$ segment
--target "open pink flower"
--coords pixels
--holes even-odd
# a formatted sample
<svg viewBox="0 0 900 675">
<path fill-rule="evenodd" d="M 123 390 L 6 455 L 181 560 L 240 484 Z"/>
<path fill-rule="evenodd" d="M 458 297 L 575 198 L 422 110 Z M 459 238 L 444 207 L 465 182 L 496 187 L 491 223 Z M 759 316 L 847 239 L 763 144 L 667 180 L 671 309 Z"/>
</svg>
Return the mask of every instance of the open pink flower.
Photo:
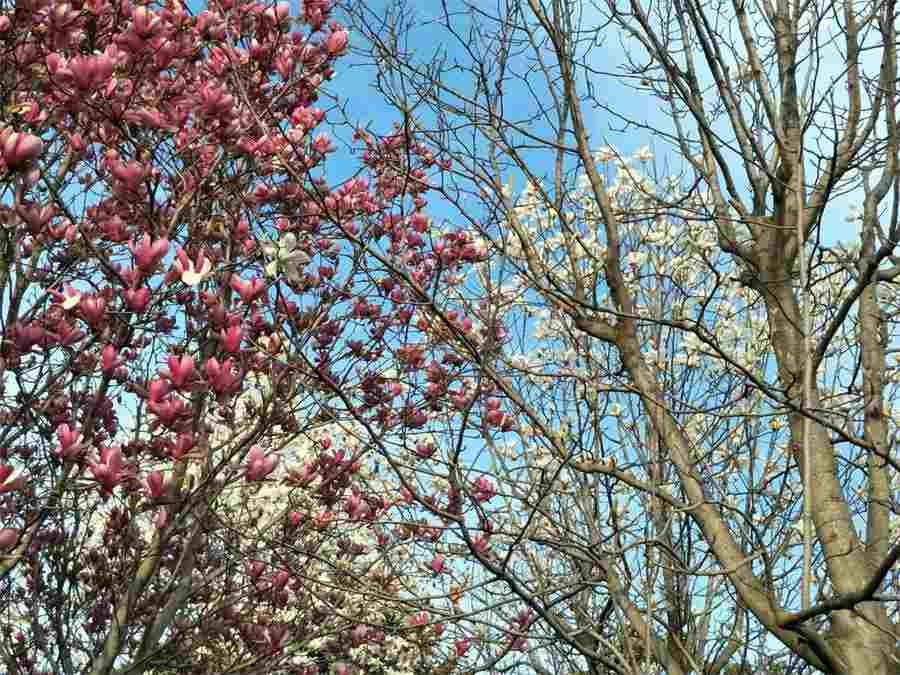
<svg viewBox="0 0 900 675">
<path fill-rule="evenodd" d="M 82 298 L 82 293 L 68 284 L 64 285 L 63 291 L 50 290 L 50 292 L 65 310 L 69 310 L 75 308 L 80 302 Z"/>
<path fill-rule="evenodd" d="M 249 304 L 262 296 L 266 289 L 266 284 L 262 279 L 256 278 L 249 280 L 245 280 L 236 274 L 233 274 L 230 281 L 230 287 L 239 294 L 244 304 Z"/>
<path fill-rule="evenodd" d="M 176 252 L 177 259 L 173 264 L 173 270 L 183 283 L 189 286 L 194 286 L 199 284 L 209 275 L 212 270 L 212 263 L 202 251 L 196 256 L 196 260 L 191 260 L 187 254 L 183 249 L 178 248 Z"/>
</svg>

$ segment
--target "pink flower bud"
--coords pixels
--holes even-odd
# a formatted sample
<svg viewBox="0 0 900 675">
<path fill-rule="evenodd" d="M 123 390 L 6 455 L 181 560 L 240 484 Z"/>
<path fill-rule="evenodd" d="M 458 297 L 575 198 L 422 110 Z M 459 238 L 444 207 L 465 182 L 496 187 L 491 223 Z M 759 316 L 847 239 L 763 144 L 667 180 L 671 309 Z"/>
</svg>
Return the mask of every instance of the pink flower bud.
<svg viewBox="0 0 900 675">
<path fill-rule="evenodd" d="M 428 613 L 424 611 L 417 613 L 412 615 L 408 617 L 407 621 L 407 625 L 412 626 L 422 626 L 428 624 Z"/>
<path fill-rule="evenodd" d="M 279 2 L 273 7 L 268 8 L 264 13 L 265 18 L 273 23 L 278 24 L 282 23 L 289 15 L 290 9 L 289 3 L 285 2 Z"/>
<path fill-rule="evenodd" d="M 494 426 L 500 426 L 503 422 L 505 417 L 501 410 L 495 409 L 489 409 L 485 416 L 485 420 L 489 425 Z"/>
<path fill-rule="evenodd" d="M 233 325 L 228 328 L 221 330 L 221 338 L 225 351 L 229 353 L 235 353 L 239 351 L 243 335 L 242 334 L 242 330 L 240 325 Z"/>
<path fill-rule="evenodd" d="M 490 501 L 496 494 L 496 489 L 489 479 L 482 475 L 475 483 L 473 491 L 475 499 L 481 502 Z"/>
<path fill-rule="evenodd" d="M 102 351 L 101 358 L 101 369 L 103 373 L 108 374 L 112 373 L 121 363 L 118 359 L 118 354 L 116 348 L 112 345 L 106 345 Z"/>
<path fill-rule="evenodd" d="M 56 431 L 61 447 L 54 452 L 65 459 L 77 457 L 81 452 L 80 439 L 81 441 L 81 433 L 75 430 L 70 428 L 68 424 L 61 424 Z"/>
<path fill-rule="evenodd" d="M 255 446 L 248 452 L 245 473 L 246 479 L 250 481 L 259 481 L 265 479 L 275 468 L 279 461 L 279 456 L 274 453 L 266 454 L 259 446 Z"/>
<path fill-rule="evenodd" d="M 105 299 L 96 293 L 91 295 L 83 296 L 80 305 L 81 314 L 87 323 L 93 326 L 99 325 L 105 320 L 107 304 Z"/>
<path fill-rule="evenodd" d="M 427 444 L 420 442 L 418 442 L 415 447 L 415 454 L 421 458 L 425 459 L 429 458 L 433 456 L 436 450 L 435 446 L 431 444 Z"/>
<path fill-rule="evenodd" d="M 290 578 L 290 575 L 288 571 L 284 569 L 281 569 L 274 575 L 272 581 L 272 585 L 274 589 L 279 590 L 283 589 L 287 584 Z"/>
<path fill-rule="evenodd" d="M 150 234 L 145 234 L 140 243 L 130 242 L 129 247 L 135 259 L 135 263 L 142 271 L 147 272 L 152 270 L 168 252 L 170 244 L 167 238 L 161 238 L 151 243 Z"/>
<path fill-rule="evenodd" d="M 181 389 L 188 383 L 194 374 L 194 361 L 190 355 L 184 355 L 180 358 L 174 355 L 170 355 L 167 361 L 169 367 L 161 372 L 163 376 L 168 378 L 176 388 Z"/>
<path fill-rule="evenodd" d="M 265 564 L 261 561 L 252 561 L 247 564 L 247 573 L 250 577 L 254 578 L 258 578 L 262 575 L 265 570 Z"/>
<path fill-rule="evenodd" d="M 104 492 L 109 493 L 119 484 L 124 477 L 121 447 L 117 446 L 101 448 L 100 462 L 91 462 L 89 467 L 94 477 L 101 485 Z"/>
<path fill-rule="evenodd" d="M 160 26 L 161 20 L 159 16 L 154 12 L 143 6 L 138 6 L 133 9 L 132 14 L 133 30 L 136 35 L 143 39 L 149 39 L 156 33 Z"/>
<path fill-rule="evenodd" d="M 240 294 L 241 300 L 244 304 L 250 304 L 260 297 L 264 292 L 266 288 L 266 284 L 262 279 L 256 278 L 248 281 L 243 279 L 236 274 L 233 274 L 230 281 L 230 287 Z"/>
<path fill-rule="evenodd" d="M 445 570 L 445 559 L 442 555 L 438 554 L 432 559 L 430 564 L 432 571 L 436 574 L 441 575 Z"/>
<path fill-rule="evenodd" d="M 0 550 L 7 550 L 12 548 L 17 542 L 19 537 L 19 533 L 17 530 L 10 528 L 0 529 Z"/>
<path fill-rule="evenodd" d="M 156 379 L 151 381 L 148 387 L 148 397 L 150 401 L 159 402 L 170 392 L 170 388 L 167 382 L 161 379 Z"/>
<path fill-rule="evenodd" d="M 26 133 L 13 132 L 6 137 L 2 146 L 2 156 L 7 166 L 11 169 L 15 169 L 29 162 L 38 158 L 43 152 L 43 143 L 39 137 Z"/>
<path fill-rule="evenodd" d="M 167 490 L 168 486 L 163 472 L 158 470 L 154 470 L 146 476 L 143 482 L 143 485 L 146 495 L 152 499 L 157 499 L 163 497 Z"/>
<path fill-rule="evenodd" d="M 125 300 L 129 308 L 133 311 L 139 314 L 144 312 L 148 306 L 151 298 L 150 290 L 147 288 L 141 288 L 137 289 L 127 289 L 124 293 Z"/>
<path fill-rule="evenodd" d="M 174 460 L 181 460 L 194 447 L 195 443 L 193 435 L 191 432 L 182 432 L 177 435 L 174 443 L 169 448 L 167 452 Z"/>
<path fill-rule="evenodd" d="M 348 32 L 342 29 L 340 29 L 330 33 L 325 43 L 325 48 L 330 57 L 337 56 L 344 52 L 348 44 Z"/>
</svg>

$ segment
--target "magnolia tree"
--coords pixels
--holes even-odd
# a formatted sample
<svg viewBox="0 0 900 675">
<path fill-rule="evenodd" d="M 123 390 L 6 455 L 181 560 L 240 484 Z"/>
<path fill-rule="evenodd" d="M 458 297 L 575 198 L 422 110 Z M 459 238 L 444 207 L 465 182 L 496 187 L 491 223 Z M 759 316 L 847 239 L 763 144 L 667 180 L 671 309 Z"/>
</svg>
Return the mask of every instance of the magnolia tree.
<svg viewBox="0 0 900 675">
<path fill-rule="evenodd" d="M 513 0 L 493 6 L 459 0 L 417 11 L 405 5 L 356 3 L 355 21 L 380 72 L 374 83 L 404 117 L 403 134 L 454 160 L 435 185 L 453 214 L 443 231 L 415 214 L 362 228 L 355 244 L 381 279 L 382 303 L 366 300 L 365 313 L 401 300 L 416 302 L 415 313 L 380 356 L 398 365 L 369 375 L 367 405 L 340 397 L 366 428 L 424 526 L 440 529 L 435 558 L 456 580 L 437 612 L 461 618 L 473 666 L 537 672 L 714 673 L 777 670 L 859 673 L 900 673 L 894 566 L 900 551 L 894 524 L 896 352 L 898 168 L 896 17 L 893 3 L 608 2 Z M 677 157 L 675 170 L 654 168 L 651 148 L 623 154 L 589 134 L 597 110 L 655 137 L 658 151 Z M 612 99 L 628 88 L 666 113 L 650 123 L 627 116 Z M 441 33 L 447 52 L 412 52 L 418 28 Z M 600 49 L 607 30 L 623 37 L 623 49 Z M 407 158 L 398 152 L 388 167 L 403 167 Z M 386 251 L 368 237 L 391 237 Z M 613 58 L 622 70 L 607 75 Z"/>
<path fill-rule="evenodd" d="M 8 673 L 430 672 L 454 667 L 459 647 L 442 647 L 443 624 L 430 618 L 428 594 L 415 590 L 419 578 L 430 588 L 432 571 L 407 551 L 416 538 L 387 538 L 406 506 L 395 484 L 373 473 L 366 445 L 322 430 L 339 423 L 334 390 L 357 396 L 354 363 L 382 349 L 389 331 L 407 324 L 412 311 L 400 302 L 385 314 L 369 311 L 357 296 L 374 286 L 358 256 L 357 217 L 390 222 L 406 209 L 424 209 L 425 177 L 442 170 L 430 154 L 397 133 L 386 139 L 357 136 L 366 160 L 354 167 L 354 177 L 332 187 L 323 176 L 336 143 L 325 129 L 326 113 L 316 105 L 348 45 L 348 33 L 335 22 L 329 0 L 304 0 L 296 17 L 287 3 L 224 1 L 193 10 L 180 2 L 35 2 L 0 3 L 0 315 L 0 426 L 2 515 L 0 534 L 0 660 Z"/>
</svg>

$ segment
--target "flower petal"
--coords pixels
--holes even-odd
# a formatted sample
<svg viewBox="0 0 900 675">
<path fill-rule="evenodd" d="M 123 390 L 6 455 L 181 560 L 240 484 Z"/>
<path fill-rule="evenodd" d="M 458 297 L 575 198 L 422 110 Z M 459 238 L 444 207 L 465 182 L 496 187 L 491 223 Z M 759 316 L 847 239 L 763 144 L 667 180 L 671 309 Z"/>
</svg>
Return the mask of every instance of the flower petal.
<svg viewBox="0 0 900 675">
<path fill-rule="evenodd" d="M 206 275 L 191 268 L 191 269 L 186 270 L 182 273 L 181 278 L 182 282 L 189 286 L 195 286 L 202 282 Z"/>
<path fill-rule="evenodd" d="M 296 235 L 292 232 L 288 232 L 281 237 L 280 243 L 280 247 L 282 250 L 291 251 L 297 247 L 297 242 Z"/>
<path fill-rule="evenodd" d="M 299 249 L 295 249 L 282 258 L 286 263 L 297 265 L 307 265 L 311 260 L 311 259 L 307 253 Z"/>
</svg>

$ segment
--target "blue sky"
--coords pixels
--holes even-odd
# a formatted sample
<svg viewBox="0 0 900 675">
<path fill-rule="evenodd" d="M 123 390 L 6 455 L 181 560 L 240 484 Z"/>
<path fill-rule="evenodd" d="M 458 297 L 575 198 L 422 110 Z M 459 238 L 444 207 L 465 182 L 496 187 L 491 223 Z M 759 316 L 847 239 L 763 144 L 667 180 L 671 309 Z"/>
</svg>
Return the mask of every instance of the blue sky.
<svg viewBox="0 0 900 675">
<path fill-rule="evenodd" d="M 625 63 L 627 50 L 640 55 L 636 42 L 623 37 L 619 31 L 609 29 L 591 50 L 588 64 L 599 72 L 592 84 L 599 106 L 585 108 L 594 147 L 612 145 L 624 156 L 631 156 L 640 146 L 649 145 L 652 149 L 661 172 L 667 167 L 674 172 L 685 166 L 680 157 L 666 144 L 654 141 L 650 129 L 671 130 L 672 124 L 668 111 L 655 99 L 628 86 L 622 77 L 616 77 Z M 397 113 L 385 104 L 373 86 L 375 72 L 373 67 L 363 64 L 358 54 L 350 54 L 340 63 L 333 85 L 335 90 L 346 102 L 350 119 L 363 125 L 372 123 L 375 130 L 385 131 L 398 117 Z M 468 57 L 458 43 L 443 39 L 447 36 L 440 27 L 428 26 L 428 19 L 437 15 L 429 13 L 439 11 L 440 3 L 411 3 L 419 28 L 410 34 L 407 46 L 418 60 L 426 60 L 438 49 L 444 51 L 450 62 L 456 59 L 464 63 Z M 847 223 L 844 219 L 851 205 L 859 202 L 861 195 L 857 192 L 837 197 L 826 214 L 823 233 L 826 244 L 837 240 L 854 241 L 858 230 L 856 223 Z M 844 63 L 837 49 L 825 49 L 826 58 L 817 61 L 819 82 L 840 75 Z M 582 25 L 602 25 L 603 18 L 590 2 L 585 2 L 582 9 Z M 392 4 L 391 0 L 372 0 L 367 6 L 375 13 Z M 877 55 L 864 52 L 863 59 L 870 69 L 874 64 L 877 73 Z M 364 46 L 362 36 L 351 33 L 351 45 Z M 536 164 L 550 166 L 548 154 L 535 158 Z M 624 130 L 622 119 L 633 120 L 637 126 Z M 519 102 L 527 101 L 524 96 L 517 99 L 507 90 L 507 100 Z M 437 215 L 443 210 L 434 200 L 430 210 Z M 517 191 L 523 187 L 524 181 L 519 177 L 514 182 Z M 294 12 L 299 8 L 299 0 L 293 0 Z M 492 3 L 485 11 L 494 9 Z M 451 8 L 457 4 L 449 1 Z"/>
</svg>

